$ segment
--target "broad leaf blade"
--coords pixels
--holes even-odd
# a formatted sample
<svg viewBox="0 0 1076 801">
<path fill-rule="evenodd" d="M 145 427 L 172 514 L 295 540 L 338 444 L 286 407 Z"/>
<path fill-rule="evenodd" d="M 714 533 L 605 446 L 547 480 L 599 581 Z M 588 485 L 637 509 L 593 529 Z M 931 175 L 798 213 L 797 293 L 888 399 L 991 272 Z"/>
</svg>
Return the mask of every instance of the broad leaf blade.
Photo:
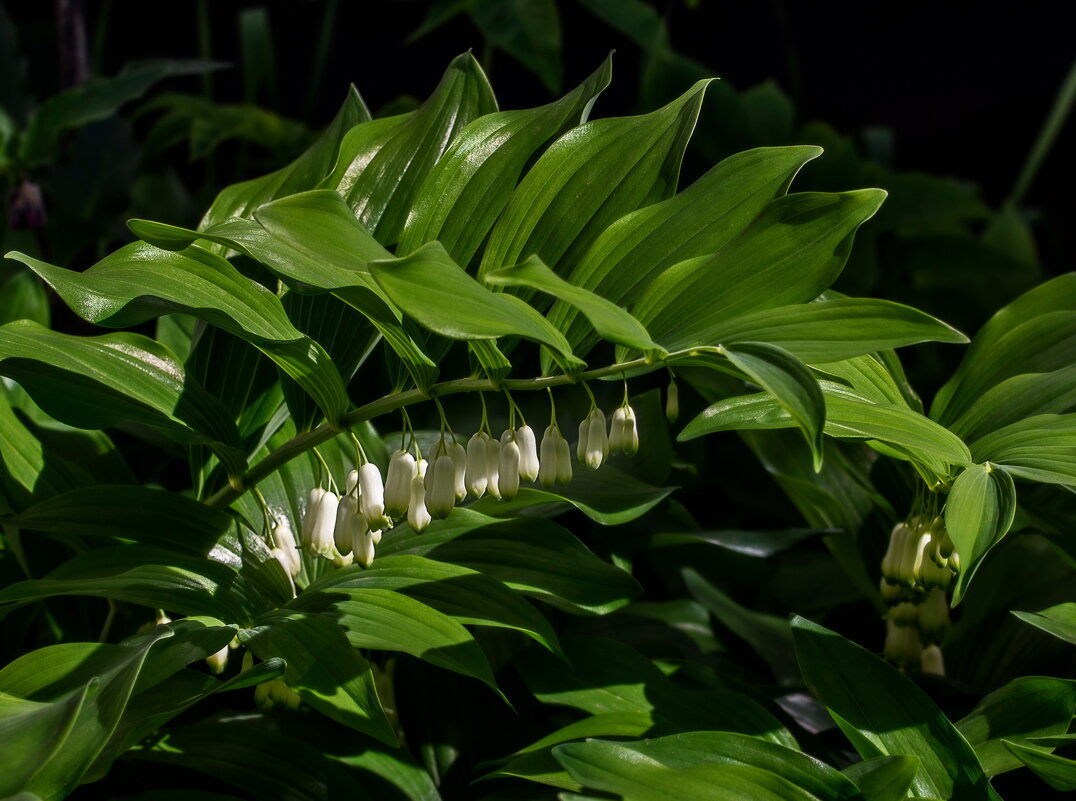
<svg viewBox="0 0 1076 801">
<path fill-rule="evenodd" d="M 953 591 L 953 605 L 958 604 L 979 565 L 986 554 L 1008 531 L 1012 524 L 1016 507 L 1015 488 L 1011 477 L 1005 470 L 988 463 L 969 467 L 956 478 L 945 505 L 944 514 L 946 527 L 960 557 L 962 566 Z"/>
</svg>

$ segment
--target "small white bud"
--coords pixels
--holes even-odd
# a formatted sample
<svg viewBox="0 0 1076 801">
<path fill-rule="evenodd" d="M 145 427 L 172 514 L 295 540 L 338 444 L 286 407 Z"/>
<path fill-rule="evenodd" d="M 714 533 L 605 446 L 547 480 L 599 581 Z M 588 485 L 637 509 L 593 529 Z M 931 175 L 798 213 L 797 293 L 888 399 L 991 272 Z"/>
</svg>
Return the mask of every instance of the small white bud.
<svg viewBox="0 0 1076 801">
<path fill-rule="evenodd" d="M 501 445 L 496 438 L 490 437 L 486 443 L 487 486 L 487 490 L 495 499 L 501 499 L 499 470 Z"/>
<path fill-rule="evenodd" d="M 279 550 L 286 560 L 282 565 L 292 578 L 298 576 L 302 566 L 300 554 L 296 547 L 294 536 L 287 518 L 281 516 L 277 518 L 270 532 L 275 550 Z"/>
<path fill-rule="evenodd" d="M 884 655 L 893 662 L 903 666 L 917 665 L 919 663 L 923 647 L 918 630 L 913 626 L 900 626 L 890 620 L 887 623 L 887 628 L 884 649 Z"/>
<path fill-rule="evenodd" d="M 576 449 L 576 457 L 580 463 L 585 463 L 590 429 L 590 420 L 589 416 L 580 421 L 578 432 L 578 437 Z"/>
<path fill-rule="evenodd" d="M 911 602 L 907 601 L 902 601 L 891 608 L 888 613 L 888 619 L 892 621 L 899 626 L 904 626 L 913 624 L 917 622 L 919 618 L 919 607 Z"/>
<path fill-rule="evenodd" d="M 353 520 L 358 514 L 358 503 L 354 495 L 345 495 L 340 499 L 337 510 L 334 532 L 334 542 L 337 552 L 341 555 L 348 555 L 352 549 L 352 533 L 355 525 Z"/>
<path fill-rule="evenodd" d="M 450 459 L 453 465 L 454 471 L 454 491 L 456 501 L 462 501 L 467 495 L 467 490 L 465 481 L 467 461 L 467 456 L 465 448 L 456 441 L 446 447 L 446 454 Z"/>
<path fill-rule="evenodd" d="M 631 406 L 625 406 L 625 418 L 622 424 L 621 446 L 621 450 L 625 455 L 632 456 L 637 454 L 639 447 L 639 438 L 636 418 L 634 410 Z"/>
<path fill-rule="evenodd" d="M 608 449 L 608 438 L 606 430 L 606 419 L 604 413 L 599 409 L 594 409 L 589 417 L 589 422 L 586 453 L 584 461 L 588 468 L 594 470 L 600 467 L 607 457 Z"/>
<path fill-rule="evenodd" d="M 480 498 L 485 494 L 488 483 L 488 471 L 486 461 L 486 446 L 489 436 L 484 432 L 478 432 L 469 439 L 466 451 L 465 486 L 468 494 L 475 498 Z"/>
<path fill-rule="evenodd" d="M 255 689 L 255 704 L 263 709 L 271 709 L 275 706 L 280 706 L 294 710 L 299 708 L 301 700 L 297 693 L 293 690 L 281 679 L 277 678 L 258 685 Z"/>
<path fill-rule="evenodd" d="M 395 451 L 390 458 L 386 479 L 384 496 L 385 504 L 385 513 L 392 518 L 402 517 L 406 512 L 410 499 L 410 484 L 416 470 L 414 457 L 404 451 Z"/>
<path fill-rule="evenodd" d="M 364 567 L 369 567 L 374 557 L 374 543 L 371 530 L 362 516 L 356 516 L 357 525 L 352 529 L 352 541 L 351 548 L 356 562 Z"/>
<path fill-rule="evenodd" d="M 345 485 L 345 494 L 351 495 L 359 484 L 359 471 L 356 469 L 352 469 L 347 475 Z"/>
<path fill-rule="evenodd" d="M 903 553 L 903 541 L 907 533 L 907 525 L 903 522 L 898 522 L 893 528 L 890 535 L 887 549 L 881 564 L 881 571 L 884 578 L 896 581 L 896 572 L 899 559 L 899 555 Z"/>
<path fill-rule="evenodd" d="M 881 596 L 886 603 L 890 605 L 896 604 L 901 600 L 903 593 L 899 584 L 891 581 L 887 578 L 883 576 L 880 580 L 879 588 Z"/>
<path fill-rule="evenodd" d="M 425 487 L 424 480 L 427 470 L 428 462 L 424 459 L 419 459 L 416 463 L 416 472 L 411 481 L 410 499 L 407 516 L 408 522 L 411 527 L 416 533 L 420 533 L 428 527 L 432 520 L 425 504 Z"/>
<path fill-rule="evenodd" d="M 563 485 L 567 485 L 571 483 L 573 474 L 572 460 L 568 441 L 561 435 L 557 443 L 557 482 Z"/>
<path fill-rule="evenodd" d="M 391 526 L 391 520 L 385 515 L 384 488 L 381 475 L 376 465 L 368 463 L 362 465 L 359 471 L 359 510 L 371 528 L 386 528 Z"/>
<path fill-rule="evenodd" d="M 229 647 L 226 645 L 218 651 L 206 657 L 206 663 L 212 673 L 219 674 L 223 672 L 226 668 L 229 656 Z"/>
<path fill-rule="evenodd" d="M 501 497 L 505 500 L 510 500 L 518 493 L 520 474 L 520 450 L 510 430 L 505 432 L 508 437 L 507 442 L 503 434 L 501 440 L 499 462 L 499 488 Z"/>
<path fill-rule="evenodd" d="M 558 439 L 562 439 L 557 429 L 550 425 L 544 432 L 540 448 L 540 456 L 539 481 L 543 487 L 550 488 L 556 484 L 558 476 L 557 448 L 558 444 Z"/>
<path fill-rule="evenodd" d="M 534 432 L 528 425 L 523 425 L 515 431 L 515 440 L 520 453 L 519 474 L 521 479 L 528 482 L 533 482 L 539 477 L 540 465 Z"/>
<path fill-rule="evenodd" d="M 325 490 L 319 490 L 319 494 L 312 508 L 308 507 L 307 514 L 311 521 L 310 538 L 309 548 L 317 555 L 332 559 L 336 554 L 334 532 L 339 499 L 336 494 Z M 304 517 L 304 529 L 306 521 Z"/>
<path fill-rule="evenodd" d="M 292 597 L 296 597 L 296 589 L 293 577 L 291 571 L 291 565 L 289 557 L 285 551 L 278 547 L 271 548 L 271 554 L 281 566 L 288 581 L 290 588 Z"/>
<path fill-rule="evenodd" d="M 623 405 L 613 411 L 611 418 L 608 439 L 608 445 L 610 453 L 618 453 L 622 451 L 622 443 L 624 440 L 624 424 L 626 420 L 626 409 Z"/>
<path fill-rule="evenodd" d="M 921 671 L 926 674 L 930 674 L 944 677 L 945 671 L 943 655 L 939 645 L 932 644 L 923 649 L 921 657 Z"/>
<path fill-rule="evenodd" d="M 303 513 L 301 529 L 301 546 L 308 549 L 312 548 L 312 541 L 313 527 L 315 516 L 315 510 L 322 496 L 326 491 L 316 486 L 308 493 L 306 505 Z"/>
<path fill-rule="evenodd" d="M 426 506 L 429 513 L 433 519 L 442 519 L 447 517 L 451 512 L 455 504 L 455 466 L 451 458 L 446 454 L 436 459 L 428 468 Z"/>
<path fill-rule="evenodd" d="M 945 591 L 940 589 L 934 589 L 929 592 L 924 600 L 917 608 L 918 626 L 923 635 L 928 641 L 938 641 L 950 624 L 949 608 Z"/>
</svg>

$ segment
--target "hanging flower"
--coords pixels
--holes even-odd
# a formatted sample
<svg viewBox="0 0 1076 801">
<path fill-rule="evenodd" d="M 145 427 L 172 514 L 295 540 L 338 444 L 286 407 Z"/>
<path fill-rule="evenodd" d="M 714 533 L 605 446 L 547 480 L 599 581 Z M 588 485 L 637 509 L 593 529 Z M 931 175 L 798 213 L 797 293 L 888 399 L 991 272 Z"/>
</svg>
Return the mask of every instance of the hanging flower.
<svg viewBox="0 0 1076 801">
<path fill-rule="evenodd" d="M 424 481 L 428 467 L 428 461 L 420 458 L 416 463 L 416 473 L 411 479 L 409 504 L 407 515 L 408 522 L 413 531 L 420 533 L 426 529 L 433 520 L 425 504 L 425 485 Z"/>
<path fill-rule="evenodd" d="M 426 492 L 425 502 L 427 510 L 433 519 L 443 519 L 450 514 L 455 504 L 455 465 L 453 460 L 446 452 L 430 462 L 425 480 Z"/>
<path fill-rule="evenodd" d="M 500 451 L 498 468 L 500 497 L 505 500 L 511 500 L 518 493 L 520 477 L 520 449 L 515 440 L 515 432 L 508 428 L 502 434 L 500 442 Z"/>
<path fill-rule="evenodd" d="M 529 482 L 535 481 L 539 476 L 540 464 L 534 431 L 525 423 L 515 431 L 514 440 L 519 450 L 519 479 Z"/>
<path fill-rule="evenodd" d="M 273 543 L 273 550 L 279 552 L 279 560 L 286 573 L 293 578 L 297 577 L 302 568 L 301 557 L 296 545 L 294 536 L 287 518 L 281 516 L 276 518 L 270 532 Z"/>
<path fill-rule="evenodd" d="M 606 429 L 606 417 L 600 409 L 594 408 L 588 417 L 586 448 L 584 455 L 584 462 L 588 468 L 594 470 L 598 469 L 608 456 L 608 437 Z"/>
<path fill-rule="evenodd" d="M 465 481 L 467 462 L 467 454 L 463 446 L 454 441 L 445 448 L 445 453 L 453 465 L 453 476 L 454 492 L 456 501 L 462 501 L 468 494 Z"/>
<path fill-rule="evenodd" d="M 480 498 L 485 494 L 489 480 L 486 456 L 486 448 L 489 437 L 485 432 L 479 431 L 469 439 L 466 450 L 465 485 L 468 494 L 474 498 Z"/>
<path fill-rule="evenodd" d="M 540 463 L 538 479 L 543 487 L 550 488 L 556 484 L 558 479 L 558 442 L 563 439 L 558 429 L 552 425 L 545 429 L 540 448 Z"/>
<path fill-rule="evenodd" d="M 500 441 L 493 437 L 489 437 L 486 443 L 487 489 L 487 490 L 494 498 L 499 499 L 502 497 L 500 489 L 500 459 L 501 445 Z"/>
<path fill-rule="evenodd" d="M 406 451 L 398 450 L 391 455 L 387 472 L 384 495 L 385 514 L 392 518 L 398 518 L 403 517 L 407 510 L 410 500 L 410 492 L 411 480 L 414 476 L 416 471 L 416 463 L 414 457 Z"/>
<path fill-rule="evenodd" d="M 379 469 L 374 464 L 367 462 L 360 467 L 359 472 L 358 494 L 359 498 L 359 510 L 371 528 L 387 528 L 391 526 L 391 521 L 385 514 L 384 487 Z"/>
<path fill-rule="evenodd" d="M 613 453 L 623 453 L 632 457 L 637 453 L 639 444 L 635 413 L 629 405 L 622 405 L 615 410 L 612 416 L 608 441 L 609 450 Z"/>
<path fill-rule="evenodd" d="M 338 496 L 334 493 L 317 487 L 309 494 L 307 507 L 303 522 L 304 546 L 319 556 L 331 559 L 337 554 L 335 544 L 334 533 L 339 500 Z"/>
</svg>

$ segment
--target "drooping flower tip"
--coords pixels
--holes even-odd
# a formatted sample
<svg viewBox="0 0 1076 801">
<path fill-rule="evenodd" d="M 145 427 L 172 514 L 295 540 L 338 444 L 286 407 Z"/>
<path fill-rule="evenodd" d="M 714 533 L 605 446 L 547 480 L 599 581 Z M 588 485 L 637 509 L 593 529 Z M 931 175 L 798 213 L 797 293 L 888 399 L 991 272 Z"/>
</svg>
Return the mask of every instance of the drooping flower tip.
<svg viewBox="0 0 1076 801">
<path fill-rule="evenodd" d="M 391 521 L 386 514 L 385 508 L 384 487 L 381 474 L 376 465 L 368 462 L 360 466 L 359 473 L 358 491 L 359 497 L 359 510 L 371 528 L 387 528 L 391 526 Z"/>
<path fill-rule="evenodd" d="M 522 481 L 533 482 L 538 478 L 540 470 L 540 462 L 534 432 L 528 425 L 524 424 L 515 431 L 515 442 L 519 450 L 520 455 L 519 476 Z"/>
<path fill-rule="evenodd" d="M 635 413 L 631 406 L 624 405 L 617 408 L 612 416 L 608 441 L 610 453 L 622 453 L 633 457 L 638 451 L 639 441 Z"/>
<path fill-rule="evenodd" d="M 410 526 L 417 534 L 423 531 L 432 523 L 432 518 L 425 504 L 425 477 L 429 466 L 425 459 L 419 459 L 416 463 L 416 474 L 411 478 L 410 495 L 407 517 Z"/>
<path fill-rule="evenodd" d="M 486 448 L 489 437 L 485 432 L 479 431 L 469 439 L 466 450 L 465 485 L 468 494 L 475 499 L 480 498 L 485 494 L 489 480 L 489 474 L 486 457 Z"/>
<path fill-rule="evenodd" d="M 416 471 L 416 462 L 414 457 L 406 451 L 398 450 L 390 458 L 386 479 L 384 495 L 385 514 L 392 518 L 399 518 L 404 516 L 410 503 L 411 480 L 414 476 Z"/>
<path fill-rule="evenodd" d="M 515 497 L 519 489 L 520 477 L 520 449 L 516 441 L 515 434 L 511 429 L 507 429 L 502 435 L 500 442 L 499 464 L 498 468 L 500 497 L 505 500 L 510 500 Z"/>
</svg>

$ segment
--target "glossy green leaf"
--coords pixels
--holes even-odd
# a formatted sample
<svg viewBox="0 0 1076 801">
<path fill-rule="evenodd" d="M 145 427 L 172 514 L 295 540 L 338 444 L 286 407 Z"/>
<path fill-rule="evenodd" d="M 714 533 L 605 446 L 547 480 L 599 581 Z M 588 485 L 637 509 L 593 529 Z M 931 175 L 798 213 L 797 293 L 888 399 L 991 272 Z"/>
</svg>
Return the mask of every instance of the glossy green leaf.
<svg viewBox="0 0 1076 801">
<path fill-rule="evenodd" d="M 470 509 L 496 517 L 514 516 L 519 510 L 556 504 L 573 507 L 595 522 L 604 525 L 620 525 L 638 518 L 653 508 L 672 493 L 674 487 L 653 487 L 610 465 L 603 465 L 598 471 L 592 471 L 579 467 L 573 475 L 573 482 L 554 491 L 523 486 L 512 500 L 497 500 L 487 496 L 471 505 Z"/>
<path fill-rule="evenodd" d="M 200 224 L 200 229 L 208 229 L 231 218 L 248 218 L 255 208 L 275 199 L 313 188 L 333 167 L 343 136 L 353 127 L 370 119 L 369 112 L 354 86 L 350 86 L 344 102 L 334 119 L 318 140 L 294 162 L 270 174 L 251 180 L 231 185 L 220 192 Z"/>
<path fill-rule="evenodd" d="M 200 74 L 216 69 L 221 65 L 210 62 L 162 60 L 131 64 L 116 76 L 109 78 L 94 78 L 82 84 L 53 95 L 35 108 L 27 121 L 19 156 L 26 166 L 40 165 L 54 158 L 61 136 L 66 132 L 112 116 L 121 106 L 140 97 L 156 83 L 167 77 Z"/>
<path fill-rule="evenodd" d="M 563 132 L 585 121 L 591 106 L 611 78 L 611 59 L 607 59 L 600 68 L 572 92 L 556 102 L 534 109 L 491 113 L 479 118 L 464 128 L 432 170 L 417 194 L 398 249 L 398 254 L 405 255 L 435 238 L 458 263 L 467 266 L 478 251 L 516 187 L 525 168 L 539 150 Z"/>
<path fill-rule="evenodd" d="M 180 253 L 163 250 L 143 242 L 135 242 L 120 249 L 82 273 L 61 269 L 16 252 L 7 255 L 30 266 L 83 319 L 107 327 L 126 327 L 173 312 L 188 312 L 247 340 L 259 348 L 311 394 L 330 420 L 336 420 L 349 404 L 340 375 L 322 347 L 300 333 L 288 319 L 278 299 L 270 291 L 240 273 L 224 259 L 193 246 Z"/>
<path fill-rule="evenodd" d="M 469 52 L 452 60 L 434 93 L 412 114 L 354 126 L 342 140 L 336 165 L 320 186 L 337 190 L 367 229 L 384 245 L 394 245 L 399 239 L 422 182 L 462 129 L 473 120 L 497 110 L 496 100 L 481 67 Z"/>
<path fill-rule="evenodd" d="M 864 760 L 887 755 L 914 755 L 920 760 L 920 768 L 912 784 L 912 792 L 917 795 L 941 798 L 988 798 L 988 783 L 975 755 L 968 743 L 927 696 L 906 677 L 866 650 L 831 631 L 795 615 L 792 621 L 793 634 L 802 673 L 808 688 L 834 715 Z"/>
<path fill-rule="evenodd" d="M 434 522 L 424 534 L 416 536 L 398 529 L 386 536 L 379 549 L 380 555 L 411 554 L 465 566 L 498 580 L 515 590 L 575 614 L 603 614 L 623 606 L 639 593 L 640 587 L 629 574 L 598 558 L 567 530 L 549 521 L 534 519 L 503 522 L 466 509 L 456 509 L 448 519 Z"/>
<path fill-rule="evenodd" d="M 580 365 L 562 334 L 548 323 L 542 315 L 523 301 L 510 295 L 496 294 L 482 286 L 451 259 L 439 243 L 434 242 L 424 246 L 404 258 L 371 262 L 369 266 L 374 278 L 394 303 L 423 326 L 443 336 L 453 339 L 492 339 L 504 336 L 521 336 L 545 344 L 570 363 Z"/>
<path fill-rule="evenodd" d="M 379 700 L 370 664 L 350 645 L 344 633 L 337 624 L 321 616 L 281 610 L 263 615 L 255 628 L 238 632 L 238 639 L 261 659 L 280 657 L 287 662 L 286 683 L 314 708 L 336 721 L 373 737 L 391 746 L 397 745 L 397 738 Z"/>
<path fill-rule="evenodd" d="M 618 641 L 596 636 L 562 638 L 568 663 L 546 652 L 530 651 L 526 659 L 517 660 L 516 665 L 529 689 L 542 703 L 567 706 L 595 715 L 621 713 L 649 715 L 654 722 L 653 734 L 700 730 L 723 730 L 752 735 L 791 748 L 796 748 L 795 739 L 763 706 L 746 695 L 728 690 L 692 690 L 681 688 L 662 673 L 655 664 L 632 648 Z"/>
<path fill-rule="evenodd" d="M 973 401 L 962 415 L 946 426 L 969 442 L 973 442 L 1003 428 L 1035 416 L 1070 412 L 1076 409 L 1076 364 L 1045 373 L 1024 373 L 1010 377 L 996 384 Z"/>
<path fill-rule="evenodd" d="M 480 275 L 515 264 L 534 253 L 558 273 L 566 274 L 605 228 L 628 212 L 673 195 L 676 187 L 682 155 L 695 124 L 708 81 L 700 81 L 683 95 L 661 109 L 646 115 L 590 121 L 568 132 L 546 150 L 522 180 L 492 231 L 478 271 Z"/>
<path fill-rule="evenodd" d="M 1068 730 L 1076 704 L 1076 681 L 1042 677 L 1020 677 L 984 697 L 969 714 L 956 723 L 957 728 L 975 750 L 986 774 L 991 776 L 1018 768 L 1024 763 L 1006 747 L 1006 742 L 1030 747 L 1032 738 L 1063 734 Z"/>
<path fill-rule="evenodd" d="M 549 294 L 579 309 L 602 338 L 608 341 L 642 351 L 664 353 L 663 349 L 651 340 L 645 328 L 626 310 L 594 293 L 570 283 L 559 277 L 536 256 L 532 256 L 517 266 L 485 273 L 483 282 L 496 286 L 526 287 Z"/>
<path fill-rule="evenodd" d="M 816 472 L 820 468 L 822 459 L 822 437 L 825 421 L 826 405 L 817 380 L 807 367 L 786 351 L 770 344 L 758 342 L 744 342 L 731 346 L 724 346 L 723 353 L 730 362 L 742 371 L 753 381 L 773 395 L 777 401 L 790 415 L 803 432 L 813 455 Z"/>
<path fill-rule="evenodd" d="M 637 741 L 616 743 L 593 740 L 571 746 L 572 757 L 611 768 L 619 761 L 656 764 L 678 771 L 701 765 L 736 765 L 754 768 L 776 774 L 807 793 L 806 797 L 832 801 L 861 798 L 856 785 L 838 771 L 803 753 L 768 741 L 733 732 L 697 731 Z M 556 752 L 559 760 L 565 754 L 563 750 Z M 675 774 L 669 778 L 675 783 Z"/>
<path fill-rule="evenodd" d="M 850 766 L 841 772 L 857 784 L 866 801 L 901 801 L 907 797 L 910 786 L 919 768 L 919 761 L 917 757 L 909 755 L 868 758 Z"/>
<path fill-rule="evenodd" d="M 790 181 L 803 164 L 821 153 L 820 148 L 804 146 L 783 148 L 761 148 L 740 153 L 723 160 L 690 186 L 668 199 L 622 216 L 602 231 L 567 277 L 571 283 L 590 290 L 612 301 L 628 306 L 635 302 L 648 284 L 668 268 L 684 260 L 716 253 L 746 229 L 770 201 L 784 193 Z M 565 332 L 573 346 L 582 345 L 580 352 L 585 354 L 596 341 L 574 308 L 558 302 L 550 312 L 550 320 Z"/>
<path fill-rule="evenodd" d="M 881 354 L 865 354 L 834 362 L 826 362 L 815 366 L 816 371 L 837 379 L 868 399 L 920 411 L 921 405 L 909 401 L 896 376 Z"/>
<path fill-rule="evenodd" d="M 232 518 L 225 513 L 182 495 L 164 490 L 132 485 L 99 485 L 67 491 L 34 505 L 19 514 L 15 522 L 22 528 L 70 535 L 128 539 L 150 545 L 154 545 L 193 555 L 207 555 L 221 537 L 232 525 Z"/>
<path fill-rule="evenodd" d="M 861 190 L 836 194 L 802 193 L 782 197 L 769 204 L 750 227 L 718 253 L 682 261 L 662 273 L 649 284 L 632 311 L 654 338 L 671 351 L 704 344 L 720 344 L 715 332 L 730 319 L 748 313 L 812 300 L 829 287 L 844 267 L 856 229 L 876 212 L 886 195 L 883 190 Z"/>
<path fill-rule="evenodd" d="M 13 606 L 57 595 L 83 595 L 109 598 L 185 614 L 206 614 L 231 622 L 243 622 L 250 617 L 244 590 L 236 570 L 218 561 L 179 554 L 173 551 L 133 545 L 88 551 L 67 561 L 42 578 L 18 582 L 0 590 L 0 603 L 5 605 L 0 611 L 5 611 Z"/>
<path fill-rule="evenodd" d="M 462 624 L 510 628 L 524 633 L 554 652 L 559 652 L 559 645 L 555 631 L 542 614 L 523 598 L 499 581 L 468 568 L 449 563 L 406 554 L 387 556 L 380 554 L 369 568 L 354 567 L 332 572 L 307 588 L 307 592 L 322 592 L 331 594 L 335 589 L 370 589 L 388 590 L 410 597 L 449 616 Z"/>
<path fill-rule="evenodd" d="M 50 683 L 57 671 L 55 650 L 41 649 L 25 656 L 0 671 L 0 717 L 5 746 L 0 752 L 0 793 L 6 795 L 21 791 L 32 792 L 44 799 L 63 798 L 75 788 L 116 727 L 131 694 L 148 653 L 156 642 L 172 635 L 168 629 L 159 628 L 136 647 L 111 650 L 111 659 L 100 665 L 100 672 L 81 685 L 64 690 L 60 697 L 50 698 Z M 33 671 L 26 668 L 36 662 L 53 669 L 38 672 L 36 683 Z M 7 693 L 17 687 L 31 704 L 17 700 Z M 35 701 L 36 697 L 49 699 L 53 702 Z"/>
<path fill-rule="evenodd" d="M 625 801 L 679 801 L 688 798 L 704 801 L 740 801 L 746 798 L 762 801 L 810 801 L 817 797 L 771 771 L 741 764 L 702 764 L 675 770 L 632 750 L 625 744 L 592 741 L 585 743 L 570 743 L 553 748 L 553 755 L 582 786 L 622 795 Z"/>
<path fill-rule="evenodd" d="M 76 427 L 101 428 L 128 421 L 148 424 L 183 442 L 205 442 L 228 463 L 231 473 L 241 473 L 245 465 L 236 428 L 223 406 L 192 381 L 187 380 L 181 366 L 172 354 L 155 341 L 137 334 L 120 333 L 94 337 L 81 337 L 57 333 L 29 321 L 20 321 L 0 327 L 0 371 L 18 381 L 42 408 L 57 419 Z"/>
<path fill-rule="evenodd" d="M 960 557 L 962 566 L 953 590 L 953 606 L 960 602 L 976 570 L 988 551 L 1005 536 L 1012 524 L 1016 509 L 1016 493 L 1012 478 L 1005 470 L 989 463 L 970 466 L 955 479 L 943 511 L 946 527 Z"/>
<path fill-rule="evenodd" d="M 319 614 L 331 620 L 343 630 L 352 646 L 357 648 L 405 652 L 443 668 L 478 679 L 499 693 L 493 674 L 484 653 L 465 628 L 447 615 L 411 597 L 391 590 L 371 587 L 349 588 L 337 586 L 314 593 L 307 591 L 290 604 L 291 608 L 304 612 Z"/>
<path fill-rule="evenodd" d="M 934 317 L 905 305 L 869 298 L 840 298 L 809 303 L 777 307 L 736 317 L 718 325 L 711 333 L 715 341 L 728 345 L 746 341 L 763 342 L 779 346 L 804 362 L 814 364 L 836 361 L 871 352 L 927 342 L 967 343 L 968 339 L 962 334 Z"/>
<path fill-rule="evenodd" d="M 984 436 L 972 443 L 972 453 L 978 459 L 988 460 L 997 464 L 1016 477 L 1042 482 L 1076 486 L 1076 413 L 1060 415 L 1038 415 L 1015 422 Z"/>
<path fill-rule="evenodd" d="M 22 319 L 29 319 L 47 327 L 51 317 L 48 301 L 48 296 L 41 284 L 29 270 L 19 270 L 0 285 L 0 324 Z"/>
<path fill-rule="evenodd" d="M 1076 644 L 1076 603 L 1069 602 L 1056 605 L 1038 612 L 1012 611 L 1014 615 L 1026 622 L 1072 644 Z"/>
<path fill-rule="evenodd" d="M 1076 790 L 1076 760 L 1049 753 L 1007 741 L 1003 741 L 1006 748 L 1025 765 L 1035 773 L 1045 782 L 1055 789 L 1062 792 L 1070 792 Z"/>
</svg>

